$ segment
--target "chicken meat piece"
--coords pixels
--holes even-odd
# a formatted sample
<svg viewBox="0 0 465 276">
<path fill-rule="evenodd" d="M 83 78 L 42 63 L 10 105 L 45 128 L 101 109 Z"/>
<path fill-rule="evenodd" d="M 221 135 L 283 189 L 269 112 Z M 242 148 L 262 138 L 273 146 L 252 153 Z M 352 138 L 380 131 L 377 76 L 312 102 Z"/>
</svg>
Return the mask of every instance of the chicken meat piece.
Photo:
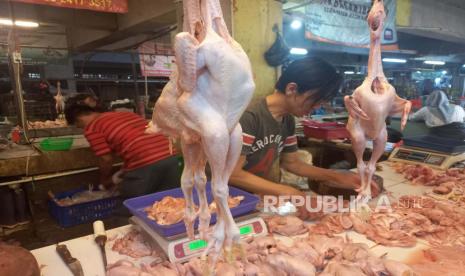
<svg viewBox="0 0 465 276">
<path fill-rule="evenodd" d="M 441 246 L 435 247 L 423 251 L 423 259 L 417 261 L 411 264 L 412 268 L 417 275 L 440 276 L 450 276 L 463 275 L 465 268 L 465 247 L 460 247 Z"/>
<path fill-rule="evenodd" d="M 142 271 L 148 273 L 153 276 L 176 276 L 180 275 L 178 273 L 175 265 L 168 262 L 165 262 L 165 263 L 152 266 L 142 264 Z"/>
<path fill-rule="evenodd" d="M 147 243 L 142 235 L 138 231 L 134 230 L 115 240 L 112 247 L 112 250 L 122 255 L 126 255 L 135 258 L 139 258 L 149 256 L 157 257 L 156 252 L 152 250 L 151 246 Z"/>
<path fill-rule="evenodd" d="M 391 276 L 414 276 L 415 274 L 412 268 L 409 266 L 403 263 L 391 260 L 383 260 L 383 263 L 387 271 L 390 275 Z"/>
<path fill-rule="evenodd" d="M 121 260 L 113 264 L 109 265 L 107 268 L 106 276 L 153 276 L 153 275 L 147 272 L 142 271 L 141 269 L 135 266 L 132 262 L 125 260 Z"/>
<path fill-rule="evenodd" d="M 304 234 L 308 232 L 308 228 L 307 228 L 302 220 L 297 217 L 293 216 L 273 216 L 266 219 L 267 225 L 268 225 L 268 229 L 270 233 L 276 233 L 285 236 L 292 236 Z"/>
<path fill-rule="evenodd" d="M 353 264 L 343 263 L 336 261 L 330 261 L 320 276 L 322 275 L 327 276 L 349 276 L 347 275 L 354 276 L 366 276 L 366 275 L 358 266 Z"/>
<path fill-rule="evenodd" d="M 186 202 L 184 221 L 189 239 L 194 239 L 194 220 L 199 217 L 199 229 L 200 238 L 209 240 L 209 247 L 204 252 L 204 257 L 211 253 L 213 266 L 215 264 L 223 247 L 226 252 L 231 252 L 233 247 L 239 245 L 240 235 L 239 229 L 235 223 L 228 205 L 228 181 L 241 153 L 242 141 L 242 130 L 238 120 L 251 101 L 255 87 L 250 61 L 242 48 L 230 35 L 224 20 L 219 0 L 183 0 L 184 15 L 183 32 L 176 35 L 174 46 L 177 67 L 171 76 L 155 106 L 152 121 L 151 132 L 161 132 L 173 138 L 179 138 L 184 158 L 184 168 L 181 179 L 181 184 Z M 212 177 L 212 191 L 218 211 L 217 221 L 211 237 L 207 236 L 211 216 L 207 205 L 205 168 L 207 160 L 211 169 Z M 194 209 L 193 194 L 194 185 L 199 195 L 199 212 Z"/>
<path fill-rule="evenodd" d="M 34 276 L 39 276 L 41 275 L 38 263 L 32 254 L 27 250 L 21 247 L 7 244 L 0 241 L 0 275 L 11 275 Z"/>
<path fill-rule="evenodd" d="M 185 198 L 176 198 L 169 196 L 165 196 L 161 201 L 157 201 L 150 207 L 145 210 L 147 213 L 147 217 L 155 221 L 160 225 L 171 225 L 179 222 L 183 220 L 184 216 L 184 212 L 186 204 Z"/>
<path fill-rule="evenodd" d="M 308 226 L 310 233 L 317 234 L 332 236 L 332 235 L 341 233 L 347 230 L 352 228 L 353 224 L 352 220 L 350 218 L 347 214 L 337 214 L 333 215 L 327 215 L 319 222 L 313 225 Z"/>
<path fill-rule="evenodd" d="M 350 115 L 347 127 L 351 137 L 352 147 L 357 159 L 357 166 L 361 180 L 361 187 L 357 190 L 359 193 L 359 197 L 371 197 L 371 180 L 376 168 L 376 163 L 384 152 L 385 146 L 387 139 L 386 123 L 385 122 L 387 117 L 394 114 L 402 113 L 401 126 L 401 130 L 405 127 L 411 107 L 411 103 L 397 96 L 396 92 L 393 86 L 389 84 L 383 72 L 381 56 L 381 36 L 384 32 L 383 25 L 386 16 L 384 8 L 384 4 L 383 0 L 375 0 L 367 18 L 370 31 L 370 50 L 368 64 L 368 74 L 361 86 L 358 87 L 351 96 L 346 96 L 344 101 Z M 373 140 L 373 149 L 371 157 L 367 165 L 363 159 L 363 155 L 366 145 L 367 140 Z"/>
<path fill-rule="evenodd" d="M 234 208 L 240 205 L 240 203 L 244 200 L 244 196 L 239 196 L 233 197 L 229 196 L 228 199 L 228 204 L 229 208 Z M 212 213 L 216 212 L 217 207 L 216 206 L 216 202 L 212 201 L 214 202 L 210 203 L 209 208 L 210 212 Z"/>
<path fill-rule="evenodd" d="M 451 193 L 455 186 L 456 185 L 455 182 L 446 182 L 442 183 L 438 186 L 434 188 L 433 187 L 433 192 L 439 194 L 443 195 Z"/>
<path fill-rule="evenodd" d="M 319 255 L 317 251 L 308 243 L 306 239 L 296 239 L 291 246 L 287 246 L 283 244 L 278 243 L 277 247 L 279 251 L 285 253 L 298 259 L 302 259 L 311 263 L 318 269 L 322 269 L 324 266 L 324 255 Z"/>
<path fill-rule="evenodd" d="M 275 254 L 270 255 L 266 258 L 266 262 L 276 269 L 282 270 L 288 274 L 286 275 L 301 276 L 311 276 L 316 275 L 316 270 L 314 266 L 310 263 L 306 261 L 298 259 L 286 254 L 281 253 Z"/>
<path fill-rule="evenodd" d="M 341 252 L 345 246 L 345 240 L 341 237 L 330 237 L 322 235 L 310 235 L 307 239 L 307 243 L 311 245 L 316 251 L 319 255 L 325 258 L 332 258 Z"/>
<path fill-rule="evenodd" d="M 232 264 L 226 263 L 219 263 L 216 268 L 216 274 L 214 275 L 236 276 L 240 276 L 244 275 L 244 271 L 239 267 L 236 266 Z"/>
</svg>

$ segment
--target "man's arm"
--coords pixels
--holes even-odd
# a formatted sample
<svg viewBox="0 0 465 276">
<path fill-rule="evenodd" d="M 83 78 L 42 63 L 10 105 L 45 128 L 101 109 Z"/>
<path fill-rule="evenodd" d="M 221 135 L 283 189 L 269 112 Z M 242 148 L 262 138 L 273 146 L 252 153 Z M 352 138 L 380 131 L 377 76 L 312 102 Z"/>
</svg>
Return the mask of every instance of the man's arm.
<svg viewBox="0 0 465 276">
<path fill-rule="evenodd" d="M 113 162 L 113 157 L 111 153 L 107 154 L 106 154 L 99 157 L 100 180 L 100 184 L 101 184 L 106 188 L 113 186 L 112 180 Z"/>
<path fill-rule="evenodd" d="M 246 158 L 244 155 L 241 155 L 236 165 L 230 178 L 230 183 L 234 186 L 244 189 L 253 193 L 264 195 L 304 195 L 304 193 L 290 186 L 277 183 L 267 180 L 261 177 L 255 175 L 243 169 Z"/>
<path fill-rule="evenodd" d="M 327 181 L 332 184 L 334 184 L 330 186 L 337 188 L 350 189 L 356 189 L 360 187 L 361 180 L 358 174 L 347 172 L 338 172 L 333 170 L 320 168 L 310 165 L 306 163 L 301 160 L 296 152 L 292 152 L 288 153 L 283 153 L 281 159 L 281 167 L 294 174 L 312 179 L 312 180 Z M 376 183 L 372 180 L 371 187 L 372 185 L 373 196 L 377 196 L 379 192 L 379 188 Z"/>
</svg>

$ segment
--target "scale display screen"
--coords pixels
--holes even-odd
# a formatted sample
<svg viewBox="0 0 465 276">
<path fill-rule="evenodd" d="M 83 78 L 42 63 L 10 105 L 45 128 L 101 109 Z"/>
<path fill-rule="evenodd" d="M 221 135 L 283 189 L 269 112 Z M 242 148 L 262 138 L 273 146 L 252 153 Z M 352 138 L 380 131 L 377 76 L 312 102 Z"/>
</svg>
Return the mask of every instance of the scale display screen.
<svg viewBox="0 0 465 276">
<path fill-rule="evenodd" d="M 207 246 L 207 242 L 203 240 L 195 240 L 197 241 L 190 242 L 188 246 L 191 251 L 194 251 L 208 247 Z"/>
<path fill-rule="evenodd" d="M 207 247 L 207 242 L 204 240 L 196 240 L 188 243 L 188 247 L 191 252 L 203 249 Z M 240 228 L 240 235 L 247 235 L 253 232 L 253 226 L 251 225 L 246 225 L 241 227 Z"/>
<path fill-rule="evenodd" d="M 253 230 L 252 225 L 247 225 L 240 228 L 240 235 L 246 235 L 252 233 Z"/>
</svg>

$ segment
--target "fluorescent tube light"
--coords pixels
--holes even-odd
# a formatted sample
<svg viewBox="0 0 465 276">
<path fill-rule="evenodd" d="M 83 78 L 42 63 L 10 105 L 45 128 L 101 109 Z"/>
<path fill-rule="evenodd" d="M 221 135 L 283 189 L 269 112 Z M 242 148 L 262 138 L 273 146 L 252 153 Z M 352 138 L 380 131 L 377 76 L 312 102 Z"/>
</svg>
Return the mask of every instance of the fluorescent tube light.
<svg viewBox="0 0 465 276">
<path fill-rule="evenodd" d="M 344 74 L 348 75 L 352 75 L 356 73 L 353 71 L 345 71 Z"/>
<path fill-rule="evenodd" d="M 308 54 L 308 50 L 303 48 L 291 48 L 290 53 L 294 55 L 306 55 Z"/>
<path fill-rule="evenodd" d="M 390 58 L 383 58 L 382 60 L 383 62 L 392 63 L 406 63 L 407 61 L 406 59 Z"/>
<path fill-rule="evenodd" d="M 36 22 L 30 21 L 16 20 L 14 23 L 15 26 L 21 27 L 34 28 L 39 27 L 39 24 Z M 0 25 L 12 26 L 13 25 L 13 22 L 12 20 L 4 18 L 0 18 Z"/>
<path fill-rule="evenodd" d="M 443 61 L 434 61 L 428 60 L 423 62 L 426 64 L 431 65 L 445 65 L 445 62 Z"/>
<path fill-rule="evenodd" d="M 39 27 L 39 24 L 37 22 L 29 21 L 23 21 L 17 20 L 16 22 L 15 20 L 15 25 L 21 27 L 35 28 Z"/>
<path fill-rule="evenodd" d="M 292 29 L 297 30 L 301 28 L 302 26 L 302 21 L 298 19 L 294 19 L 291 24 L 292 25 L 290 25 Z"/>
</svg>

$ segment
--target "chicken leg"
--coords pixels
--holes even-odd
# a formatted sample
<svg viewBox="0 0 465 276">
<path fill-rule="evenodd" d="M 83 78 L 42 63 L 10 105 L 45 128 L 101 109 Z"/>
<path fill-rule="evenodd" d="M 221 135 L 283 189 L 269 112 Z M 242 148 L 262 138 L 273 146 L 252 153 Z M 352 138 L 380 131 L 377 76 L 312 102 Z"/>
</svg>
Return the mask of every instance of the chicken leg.
<svg viewBox="0 0 465 276">
<path fill-rule="evenodd" d="M 383 25 L 386 14 L 385 13 L 383 0 L 375 0 L 367 18 L 368 23 L 370 30 L 370 50 L 368 64 L 368 74 L 361 86 L 354 91 L 353 95 L 344 97 L 344 101 L 350 115 L 347 128 L 350 134 L 354 153 L 357 159 L 357 166 L 361 181 L 361 187 L 357 190 L 359 193 L 359 199 L 363 197 L 371 197 L 371 180 L 374 173 L 377 160 L 381 157 L 384 152 L 387 136 L 385 120 L 390 115 L 402 113 L 401 125 L 402 131 L 405 126 L 411 106 L 410 102 L 397 96 L 396 92 L 393 86 L 388 83 L 383 71 L 381 56 L 381 35 L 383 31 Z M 367 165 L 363 159 L 363 155 L 366 145 L 367 140 L 373 140 L 373 149 L 371 157 Z"/>
</svg>

